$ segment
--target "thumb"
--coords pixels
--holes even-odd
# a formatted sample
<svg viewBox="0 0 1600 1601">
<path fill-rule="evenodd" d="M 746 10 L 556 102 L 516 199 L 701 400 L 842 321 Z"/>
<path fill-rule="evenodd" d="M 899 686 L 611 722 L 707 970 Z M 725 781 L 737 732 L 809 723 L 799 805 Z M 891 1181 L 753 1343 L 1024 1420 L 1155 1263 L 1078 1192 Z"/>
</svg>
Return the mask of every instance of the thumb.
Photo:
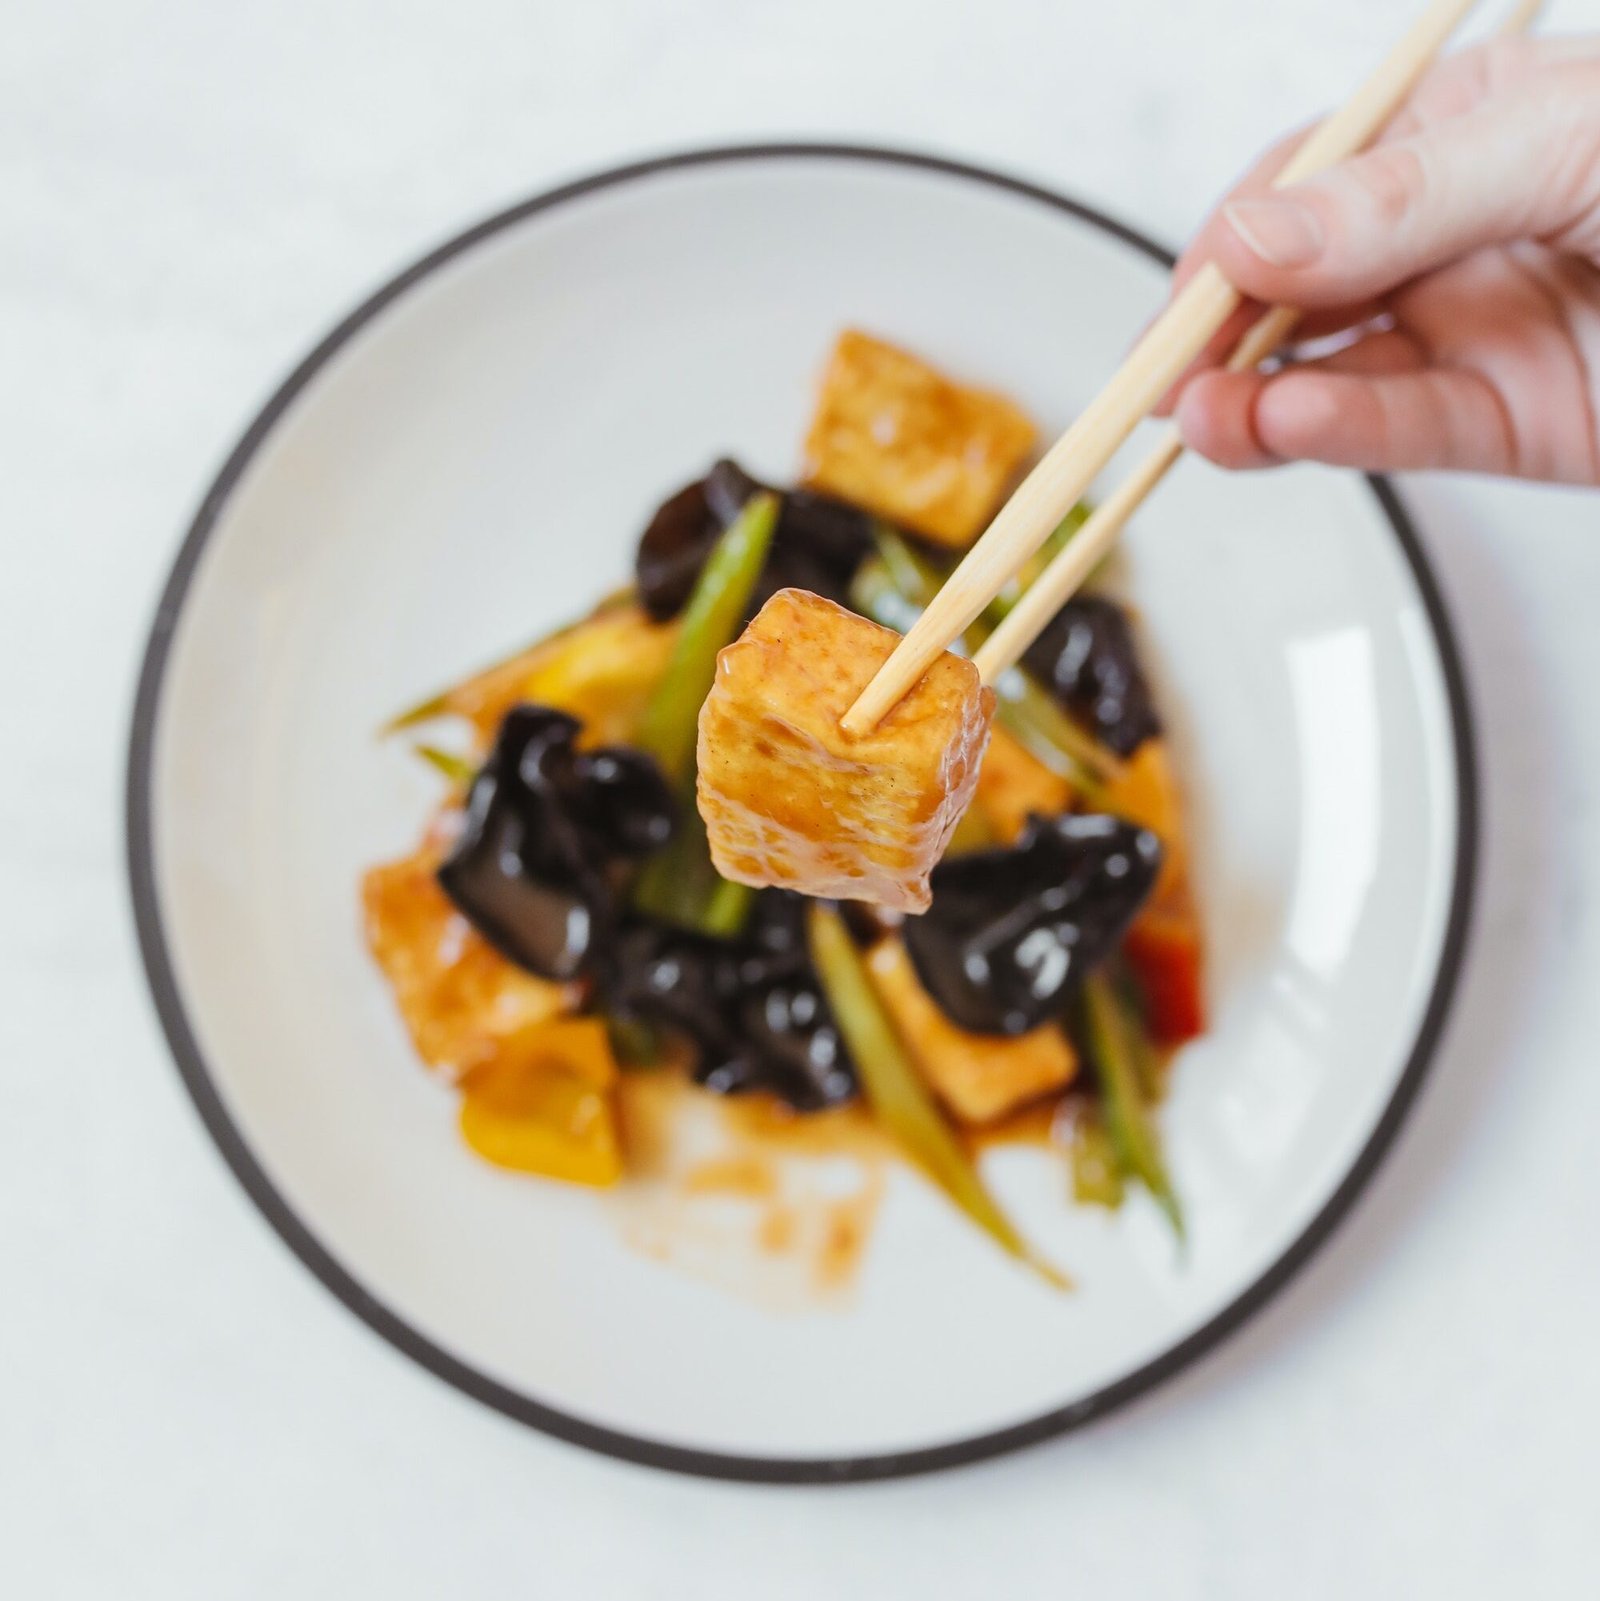
<svg viewBox="0 0 1600 1601">
<path fill-rule="evenodd" d="M 1207 242 L 1214 259 L 1237 288 L 1258 300 L 1302 306 L 1341 305 L 1383 293 L 1420 274 L 1483 247 L 1529 237 L 1578 248 L 1600 243 L 1600 74 L 1588 66 L 1551 73 L 1512 94 L 1346 161 L 1321 176 L 1267 195 L 1238 199 L 1224 207 Z"/>
</svg>

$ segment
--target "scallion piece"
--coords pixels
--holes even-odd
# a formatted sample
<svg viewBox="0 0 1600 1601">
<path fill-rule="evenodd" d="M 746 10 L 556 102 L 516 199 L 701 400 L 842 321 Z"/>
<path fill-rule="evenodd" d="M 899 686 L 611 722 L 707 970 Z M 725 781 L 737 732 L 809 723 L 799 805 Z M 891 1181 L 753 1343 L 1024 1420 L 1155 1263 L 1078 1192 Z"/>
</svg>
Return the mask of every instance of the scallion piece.
<svg viewBox="0 0 1600 1601">
<path fill-rule="evenodd" d="M 1152 1111 L 1141 1092 L 1137 1057 L 1139 1021 L 1119 994 L 1112 976 L 1102 970 L 1087 976 L 1082 991 L 1082 1011 L 1086 1040 L 1100 1083 L 1106 1129 L 1123 1173 L 1143 1184 L 1169 1220 L 1180 1242 L 1185 1238 L 1183 1213 L 1166 1168 Z"/>
<path fill-rule="evenodd" d="M 643 713 L 634 744 L 652 756 L 678 788 L 680 822 L 672 841 L 645 864 L 635 882 L 633 900 L 639 909 L 675 925 L 720 937 L 733 937 L 743 928 L 754 892 L 721 878 L 711 863 L 704 825 L 695 802 L 695 753 L 699 713 L 714 680 L 717 653 L 736 637 L 768 554 L 781 505 L 775 495 L 764 493 L 752 496 L 712 550 L 686 606 L 677 642 L 663 678 Z"/>
<path fill-rule="evenodd" d="M 858 1071 L 868 1103 L 879 1122 L 962 1212 L 1009 1254 L 1058 1289 L 1071 1288 L 1071 1281 L 1031 1248 L 989 1192 L 960 1140 L 943 1115 L 878 998 L 865 965 L 840 914 L 826 904 L 813 903 L 808 916 L 812 959 L 822 988 Z"/>
</svg>

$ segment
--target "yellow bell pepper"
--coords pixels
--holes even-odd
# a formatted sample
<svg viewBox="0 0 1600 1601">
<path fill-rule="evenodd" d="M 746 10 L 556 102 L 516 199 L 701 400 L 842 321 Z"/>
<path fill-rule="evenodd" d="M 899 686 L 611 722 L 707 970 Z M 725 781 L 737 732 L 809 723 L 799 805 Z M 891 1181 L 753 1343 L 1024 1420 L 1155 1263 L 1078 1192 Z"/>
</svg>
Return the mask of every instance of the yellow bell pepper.
<svg viewBox="0 0 1600 1601">
<path fill-rule="evenodd" d="M 680 631 L 677 622 L 654 623 L 634 604 L 600 614 L 577 627 L 533 664 L 521 683 L 518 698 L 566 711 L 584 724 L 579 743 L 587 747 L 633 742 L 642 715 L 666 669 Z"/>
<path fill-rule="evenodd" d="M 569 712 L 585 724 L 582 744 L 630 743 L 640 714 L 666 667 L 679 631 L 677 622 L 654 623 L 630 597 L 607 601 L 589 617 L 565 627 L 399 714 L 381 730 L 388 735 L 442 718 L 460 718 L 470 724 L 481 742 L 488 742 L 507 712 L 520 701 L 536 702 Z"/>
<path fill-rule="evenodd" d="M 596 1018 L 563 1018 L 532 1027 L 510 1041 L 500 1054 L 468 1071 L 461 1080 L 460 1128 L 466 1141 L 479 1155 L 502 1167 L 589 1186 L 609 1186 L 621 1176 L 622 1159 L 612 1094 L 618 1074 L 603 1021 Z"/>
<path fill-rule="evenodd" d="M 1188 852 L 1181 792 L 1164 741 L 1154 738 L 1146 740 L 1105 788 L 1098 808 L 1150 830 L 1162 841 L 1164 855 L 1161 873 L 1150 904 L 1166 906 L 1187 880 Z"/>
</svg>

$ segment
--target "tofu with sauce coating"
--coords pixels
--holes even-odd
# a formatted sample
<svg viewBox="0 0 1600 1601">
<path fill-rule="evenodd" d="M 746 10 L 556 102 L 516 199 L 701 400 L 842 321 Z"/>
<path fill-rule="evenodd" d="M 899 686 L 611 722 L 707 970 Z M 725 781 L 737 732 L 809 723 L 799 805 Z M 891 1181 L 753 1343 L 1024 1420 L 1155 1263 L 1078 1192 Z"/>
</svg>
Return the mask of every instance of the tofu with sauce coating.
<svg viewBox="0 0 1600 1601">
<path fill-rule="evenodd" d="M 1059 1026 L 1047 1025 L 1013 1038 L 968 1032 L 954 1025 L 922 986 L 903 943 L 892 938 L 875 946 L 867 961 L 876 992 L 930 1086 L 955 1116 L 969 1125 L 984 1125 L 1072 1082 L 1078 1066 L 1074 1049 Z"/>
<path fill-rule="evenodd" d="M 1068 809 L 1074 797 L 1071 784 L 1045 766 L 1002 727 L 996 727 L 980 770 L 976 801 L 1002 845 L 1014 844 L 1021 835 L 1031 815 L 1054 816 Z"/>
<path fill-rule="evenodd" d="M 513 1039 L 569 1010 L 576 1000 L 573 990 L 522 971 L 498 953 L 473 929 L 440 889 L 435 875 L 444 846 L 432 838 L 410 856 L 370 869 L 361 883 L 368 947 L 391 985 L 399 1011 L 420 1057 L 429 1064 L 457 1077 L 502 1054 Z"/>
<path fill-rule="evenodd" d="M 805 590 L 785 589 L 771 597 L 740 638 L 720 652 L 713 688 L 700 711 L 698 747 L 698 798 L 715 866 L 724 877 L 744 884 L 781 887 L 820 897 L 865 901 L 906 912 L 922 912 L 930 902 L 929 876 L 973 795 L 996 704 L 971 663 L 946 653 L 869 735 L 846 735 L 838 720 L 896 646 L 899 635 Z"/>
<path fill-rule="evenodd" d="M 806 481 L 810 486 L 855 503 L 947 547 L 966 549 L 985 527 L 1036 440 L 1035 427 L 1005 396 L 955 383 L 908 352 L 852 329 L 840 334 L 827 368 L 806 444 Z"/>
</svg>

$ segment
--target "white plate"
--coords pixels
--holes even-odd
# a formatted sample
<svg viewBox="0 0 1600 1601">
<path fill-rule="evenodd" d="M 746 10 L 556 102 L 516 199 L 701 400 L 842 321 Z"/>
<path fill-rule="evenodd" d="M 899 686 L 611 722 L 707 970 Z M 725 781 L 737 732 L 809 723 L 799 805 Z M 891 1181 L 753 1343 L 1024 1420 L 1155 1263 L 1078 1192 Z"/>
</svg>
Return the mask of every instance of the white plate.
<svg viewBox="0 0 1600 1601">
<path fill-rule="evenodd" d="M 1054 1296 L 1008 1263 L 909 1172 L 896 1173 L 854 1298 L 781 1315 L 635 1253 L 600 1198 L 492 1171 L 465 1152 L 453 1129 L 452 1100 L 416 1063 L 360 941 L 354 890 L 362 867 L 409 844 L 437 786 L 403 750 L 378 747 L 371 730 L 398 706 L 585 607 L 627 573 L 634 540 L 653 503 L 724 450 L 777 479 L 792 474 L 821 356 L 844 323 L 881 331 L 957 373 L 1010 392 L 1053 431 L 1093 394 L 1163 295 L 1164 263 L 1152 245 L 1060 198 L 963 167 L 874 151 L 784 148 L 700 153 L 601 176 L 497 216 L 408 270 L 340 325 L 266 405 L 202 504 L 157 619 L 139 696 L 130 777 L 131 871 L 146 964 L 174 1053 L 210 1130 L 257 1203 L 300 1256 L 353 1310 L 424 1365 L 512 1415 L 587 1445 L 676 1469 L 780 1479 L 867 1477 L 963 1461 L 1072 1427 L 1170 1373 L 1253 1311 L 1321 1239 L 1380 1156 L 1422 1074 L 1455 974 L 1469 895 L 1473 788 L 1459 673 L 1432 586 L 1392 495 L 1358 477 L 1307 469 L 1240 478 L 1188 463 L 1139 518 L 1129 559 L 1196 816 L 1216 1027 L 1181 1059 L 1164 1124 L 1193 1239 L 1182 1260 L 1157 1214 L 1136 1198 L 1115 1218 L 1067 1204 L 1060 1169 L 1034 1150 L 995 1153 L 988 1170 L 1033 1235 L 1082 1279 L 1077 1296 Z"/>
</svg>

